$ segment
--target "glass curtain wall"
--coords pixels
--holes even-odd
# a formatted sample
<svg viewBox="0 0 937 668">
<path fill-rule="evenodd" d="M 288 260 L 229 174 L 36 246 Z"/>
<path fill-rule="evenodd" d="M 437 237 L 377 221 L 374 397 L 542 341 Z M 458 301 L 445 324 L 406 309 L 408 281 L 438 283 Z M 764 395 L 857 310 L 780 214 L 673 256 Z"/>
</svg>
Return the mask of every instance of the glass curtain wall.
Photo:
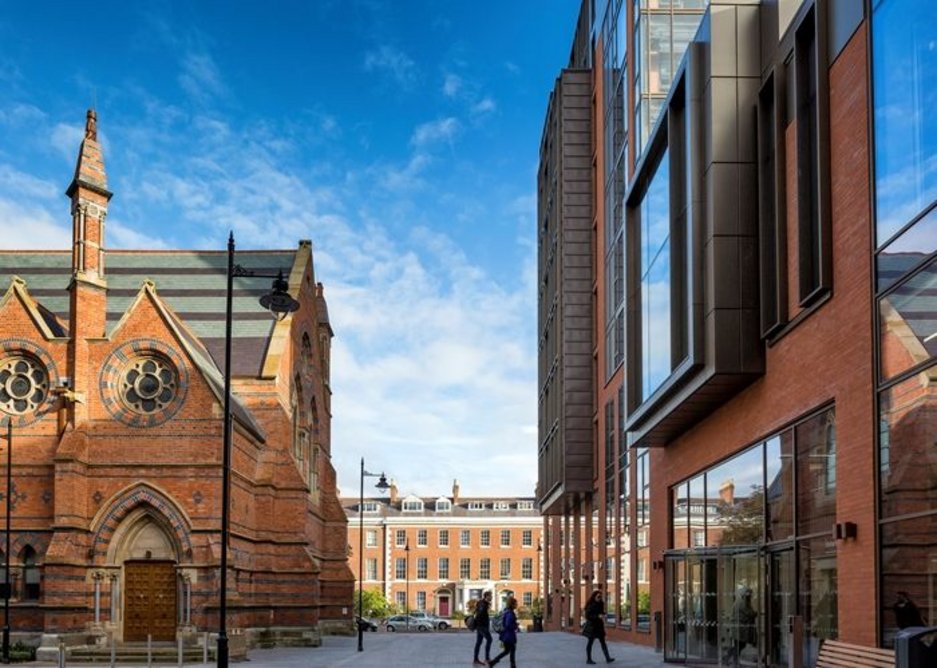
<svg viewBox="0 0 937 668">
<path fill-rule="evenodd" d="M 688 44 L 696 32 L 709 0 L 634 0 L 633 4 L 635 15 L 634 32 L 635 74 L 633 103 L 635 154 L 640 155 L 660 114 L 661 107 L 673 80 L 673 75 L 681 60 Z"/>
<path fill-rule="evenodd" d="M 620 0 L 611 0 L 607 7 L 602 29 L 602 40 L 604 52 L 603 80 L 604 90 L 603 106 L 605 123 L 604 150 L 605 155 L 604 176 L 606 205 L 604 226 L 605 244 L 605 339 L 606 343 L 605 380 L 609 379 L 623 362 L 624 354 L 624 267 L 623 252 L 624 192 L 628 169 L 627 151 L 628 131 L 626 120 L 627 52 L 627 3 Z"/>
<path fill-rule="evenodd" d="M 937 425 L 937 292 L 937 116 L 932 112 L 937 103 L 937 4 L 928 0 L 877 0 L 872 3 L 872 54 L 875 185 L 878 361 L 878 458 L 880 537 L 880 625 L 883 645 L 892 647 L 897 630 L 924 621 L 933 624 L 937 618 L 937 449 L 933 446 Z"/>
<path fill-rule="evenodd" d="M 665 629 L 666 659 L 753 667 L 766 655 L 771 666 L 787 666 L 791 648 L 787 619 L 794 615 L 803 623 L 805 640 L 800 648 L 805 666 L 813 666 L 821 640 L 838 637 L 836 549 L 831 534 L 835 519 L 836 473 L 836 437 L 834 408 L 821 411 L 671 488 L 672 519 L 671 548 L 666 560 L 667 607 Z"/>
</svg>

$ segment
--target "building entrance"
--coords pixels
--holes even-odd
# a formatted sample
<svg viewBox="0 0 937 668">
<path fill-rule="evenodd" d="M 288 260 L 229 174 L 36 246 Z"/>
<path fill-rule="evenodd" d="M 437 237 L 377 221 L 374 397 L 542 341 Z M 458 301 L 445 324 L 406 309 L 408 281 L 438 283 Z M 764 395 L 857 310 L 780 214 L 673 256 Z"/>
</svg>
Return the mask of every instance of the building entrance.
<svg viewBox="0 0 937 668">
<path fill-rule="evenodd" d="M 728 550 L 689 550 L 667 554 L 665 558 L 666 587 L 668 591 L 665 630 L 665 659 L 669 661 L 716 664 L 720 666 L 747 667 L 762 666 L 770 641 L 763 633 L 767 623 L 764 603 L 768 584 L 766 554 L 756 547 L 741 547 Z M 779 600 L 787 600 L 787 596 L 779 596 Z"/>
<path fill-rule="evenodd" d="M 146 641 L 149 634 L 154 641 L 175 641 L 176 627 L 176 573 L 174 561 L 128 561 L 124 563 L 125 588 L 124 641 Z"/>
</svg>

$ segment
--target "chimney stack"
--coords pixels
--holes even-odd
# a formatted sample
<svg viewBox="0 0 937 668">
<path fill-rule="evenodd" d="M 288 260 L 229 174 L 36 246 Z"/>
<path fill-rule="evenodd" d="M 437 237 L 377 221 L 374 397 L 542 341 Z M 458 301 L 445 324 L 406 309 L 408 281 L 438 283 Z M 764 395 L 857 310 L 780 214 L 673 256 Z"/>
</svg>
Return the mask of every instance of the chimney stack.
<svg viewBox="0 0 937 668">
<path fill-rule="evenodd" d="M 398 488 L 394 479 L 391 479 L 390 483 L 389 492 L 389 500 L 391 504 L 396 503 L 398 496 Z"/>
<path fill-rule="evenodd" d="M 722 502 L 730 505 L 734 503 L 734 491 L 735 487 L 733 479 L 728 479 L 721 484 L 719 488 L 719 495 Z"/>
<path fill-rule="evenodd" d="M 454 478 L 452 488 L 452 501 L 454 505 L 459 502 L 460 492 L 460 487 L 457 479 Z"/>
</svg>

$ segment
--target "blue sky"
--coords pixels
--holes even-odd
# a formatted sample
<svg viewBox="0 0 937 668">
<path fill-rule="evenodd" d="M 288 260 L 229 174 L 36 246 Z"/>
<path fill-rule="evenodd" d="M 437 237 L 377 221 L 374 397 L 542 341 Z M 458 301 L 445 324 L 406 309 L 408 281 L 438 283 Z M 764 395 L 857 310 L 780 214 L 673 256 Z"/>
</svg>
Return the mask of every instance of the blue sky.
<svg viewBox="0 0 937 668">
<path fill-rule="evenodd" d="M 567 62 L 578 0 L 415 0 L 334 2 L 8 2 L 0 17 L 0 248 L 68 248 L 70 225 L 66 196 L 88 106 L 96 106 L 111 191 L 106 244 L 115 248 L 223 248 L 230 229 L 241 248 L 291 248 L 301 238 L 312 238 L 318 280 L 324 281 L 336 336 L 333 354 L 333 459 L 344 494 L 356 492 L 358 459 L 396 479 L 403 493 L 442 495 L 458 477 L 464 494 L 532 494 L 536 478 L 536 173 L 543 116 L 554 78 Z"/>
</svg>

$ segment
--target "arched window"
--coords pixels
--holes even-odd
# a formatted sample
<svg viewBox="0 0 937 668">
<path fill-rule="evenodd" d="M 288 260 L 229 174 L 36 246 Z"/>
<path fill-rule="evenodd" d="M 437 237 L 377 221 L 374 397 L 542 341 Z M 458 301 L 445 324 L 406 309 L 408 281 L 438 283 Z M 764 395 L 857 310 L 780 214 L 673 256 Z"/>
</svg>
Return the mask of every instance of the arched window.
<svg viewBox="0 0 937 668">
<path fill-rule="evenodd" d="M 301 349 L 301 357 L 303 366 L 305 371 L 310 371 L 313 359 L 312 358 L 312 350 L 310 337 L 304 332 L 302 336 Z"/>
<path fill-rule="evenodd" d="M 294 458 L 298 461 L 302 461 L 306 453 L 307 445 L 307 434 L 306 421 L 304 417 L 304 404 L 302 394 L 302 385 L 300 376 L 297 374 L 294 380 L 291 404 L 292 416 L 292 451 Z"/>
<path fill-rule="evenodd" d="M 307 473 L 307 482 L 309 487 L 310 495 L 315 496 L 318 492 L 318 472 L 319 432 L 319 422 L 318 411 L 315 397 L 313 397 L 310 404 L 310 409 L 311 423 L 309 426 L 311 433 L 311 439 L 309 461 L 309 467 Z"/>
<path fill-rule="evenodd" d="M 39 600 L 40 596 L 40 575 L 37 563 L 38 559 L 36 552 L 32 547 L 27 545 L 23 550 L 21 557 L 23 566 L 23 600 Z"/>
</svg>

